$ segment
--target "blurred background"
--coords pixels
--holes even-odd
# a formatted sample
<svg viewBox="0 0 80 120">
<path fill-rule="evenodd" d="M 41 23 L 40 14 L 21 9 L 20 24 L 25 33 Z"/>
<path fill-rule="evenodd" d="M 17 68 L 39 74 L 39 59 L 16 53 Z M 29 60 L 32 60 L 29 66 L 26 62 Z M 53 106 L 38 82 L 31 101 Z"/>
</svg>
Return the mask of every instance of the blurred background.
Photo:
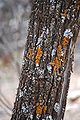
<svg viewBox="0 0 80 120">
<path fill-rule="evenodd" d="M 22 64 L 24 48 L 26 40 L 27 35 L 27 31 L 29 22 L 29 16 L 31 11 L 31 7 L 30 0 L 0 0 L 0 120 L 9 120 L 11 116 L 12 112 L 11 112 L 13 107 L 17 90 L 19 80 L 20 72 Z M 69 89 L 68 98 L 65 116 L 64 120 L 80 120 L 80 73 L 80 50 L 80 33 L 79 33 L 76 44 L 75 50 L 74 63 L 73 68 L 73 72 L 71 76 L 70 88 Z"/>
</svg>

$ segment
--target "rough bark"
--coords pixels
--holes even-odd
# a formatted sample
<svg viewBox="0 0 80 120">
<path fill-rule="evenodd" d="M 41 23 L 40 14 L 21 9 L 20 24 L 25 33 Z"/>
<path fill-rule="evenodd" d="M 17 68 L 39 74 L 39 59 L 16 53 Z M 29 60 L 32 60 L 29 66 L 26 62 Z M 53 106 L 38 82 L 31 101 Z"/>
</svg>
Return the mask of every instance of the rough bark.
<svg viewBox="0 0 80 120">
<path fill-rule="evenodd" d="M 32 4 L 32 12 L 30 17 L 30 21 L 28 31 L 27 43 L 26 43 L 24 55 L 24 59 L 21 76 L 20 78 L 19 85 L 17 92 L 16 99 L 14 105 L 13 112 L 11 120 L 59 120 L 63 119 L 66 105 L 67 94 L 69 86 L 71 69 L 72 69 L 72 64 L 75 44 L 79 30 L 79 1 L 75 0 L 34 0 Z"/>
</svg>

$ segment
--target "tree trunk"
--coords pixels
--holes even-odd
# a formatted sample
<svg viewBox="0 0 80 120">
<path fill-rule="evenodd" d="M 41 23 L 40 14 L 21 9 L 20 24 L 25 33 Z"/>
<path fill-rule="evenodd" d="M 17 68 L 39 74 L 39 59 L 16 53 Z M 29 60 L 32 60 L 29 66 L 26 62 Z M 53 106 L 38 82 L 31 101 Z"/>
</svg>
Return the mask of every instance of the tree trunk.
<svg viewBox="0 0 80 120">
<path fill-rule="evenodd" d="M 69 86 L 71 69 L 72 69 L 72 64 L 74 51 L 74 47 L 77 37 L 79 30 L 79 5 L 80 5 L 78 0 L 33 0 L 32 7 L 32 12 L 30 17 L 30 21 L 28 31 L 27 43 L 26 43 L 24 55 L 24 59 L 21 76 L 20 79 L 15 102 L 12 116 L 11 120 L 62 120 L 64 116 L 67 94 Z"/>
</svg>

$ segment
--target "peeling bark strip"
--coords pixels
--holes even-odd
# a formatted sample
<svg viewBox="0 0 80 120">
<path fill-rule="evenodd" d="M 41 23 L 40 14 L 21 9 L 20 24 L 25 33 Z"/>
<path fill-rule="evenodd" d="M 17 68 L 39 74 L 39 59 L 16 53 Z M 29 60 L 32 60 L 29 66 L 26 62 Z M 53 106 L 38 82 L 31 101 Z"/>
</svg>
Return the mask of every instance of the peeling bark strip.
<svg viewBox="0 0 80 120">
<path fill-rule="evenodd" d="M 74 48 L 75 42 L 76 41 L 79 29 L 79 12 L 80 2 L 77 0 L 34 0 L 33 3 L 32 12 L 30 17 L 30 21 L 28 31 L 27 43 L 26 43 L 24 55 L 24 60 L 19 85 L 17 92 L 16 99 L 14 105 L 13 112 L 11 120 L 62 120 L 64 116 L 67 94 L 69 86 L 70 76 L 71 71 L 74 52 Z"/>
</svg>

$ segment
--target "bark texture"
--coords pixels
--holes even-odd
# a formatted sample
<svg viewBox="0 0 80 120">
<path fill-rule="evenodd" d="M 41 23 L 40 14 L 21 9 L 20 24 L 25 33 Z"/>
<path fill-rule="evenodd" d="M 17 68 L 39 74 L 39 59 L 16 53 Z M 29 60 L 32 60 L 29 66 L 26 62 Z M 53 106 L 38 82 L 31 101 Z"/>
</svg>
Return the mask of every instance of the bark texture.
<svg viewBox="0 0 80 120">
<path fill-rule="evenodd" d="M 79 30 L 79 10 L 80 4 L 78 0 L 33 0 L 32 3 L 32 12 L 30 17 L 30 21 L 28 31 L 28 35 L 26 44 L 25 48 L 23 66 L 18 88 L 16 98 L 14 105 L 13 112 L 11 120 L 61 120 L 63 119 L 66 105 L 66 102 L 67 94 L 69 86 L 71 69 L 72 69 L 72 64 L 75 44 Z"/>
</svg>

